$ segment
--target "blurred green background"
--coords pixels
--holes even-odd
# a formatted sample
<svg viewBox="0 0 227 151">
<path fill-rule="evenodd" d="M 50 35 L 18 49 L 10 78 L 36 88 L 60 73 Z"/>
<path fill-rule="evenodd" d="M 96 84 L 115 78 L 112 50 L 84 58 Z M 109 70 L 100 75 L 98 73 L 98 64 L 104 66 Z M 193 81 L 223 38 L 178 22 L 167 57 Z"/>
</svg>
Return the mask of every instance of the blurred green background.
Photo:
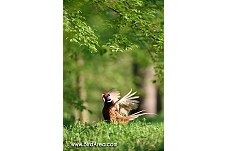
<svg viewBox="0 0 227 151">
<path fill-rule="evenodd" d="M 120 91 L 122 96 L 129 92 L 131 88 L 140 96 L 141 103 L 138 110 L 145 109 L 149 112 L 160 114 L 164 113 L 163 112 L 164 96 L 163 98 L 164 90 L 163 86 L 164 80 L 164 44 L 163 26 L 164 24 L 164 11 L 163 0 L 107 0 L 81 0 L 77 1 L 73 0 L 64 0 L 63 21 L 64 63 L 63 67 L 64 87 L 64 125 L 68 125 L 78 120 L 85 122 L 102 121 L 102 116 L 101 112 L 103 106 L 102 93 L 107 91 L 113 88 Z"/>
</svg>

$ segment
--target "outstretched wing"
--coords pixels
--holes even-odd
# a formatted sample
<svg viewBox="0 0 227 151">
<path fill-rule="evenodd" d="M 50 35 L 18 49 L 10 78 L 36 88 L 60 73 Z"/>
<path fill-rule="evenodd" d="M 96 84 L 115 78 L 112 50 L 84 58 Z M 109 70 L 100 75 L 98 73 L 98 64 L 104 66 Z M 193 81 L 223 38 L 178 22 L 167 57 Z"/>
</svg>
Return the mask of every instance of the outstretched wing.
<svg viewBox="0 0 227 151">
<path fill-rule="evenodd" d="M 115 103 L 119 100 L 120 96 L 120 92 L 115 90 L 112 90 L 108 91 L 108 94 L 110 95 L 110 99 L 113 100 L 114 104 Z"/>
<path fill-rule="evenodd" d="M 115 103 L 116 108 L 120 111 L 120 114 L 128 116 L 128 114 L 131 110 L 136 109 L 138 108 L 139 102 L 138 100 L 135 100 L 139 98 L 139 96 L 135 96 L 136 92 L 133 92 L 132 94 L 132 88 L 129 93 L 128 93 L 123 97 L 119 100 L 118 99 Z"/>
</svg>

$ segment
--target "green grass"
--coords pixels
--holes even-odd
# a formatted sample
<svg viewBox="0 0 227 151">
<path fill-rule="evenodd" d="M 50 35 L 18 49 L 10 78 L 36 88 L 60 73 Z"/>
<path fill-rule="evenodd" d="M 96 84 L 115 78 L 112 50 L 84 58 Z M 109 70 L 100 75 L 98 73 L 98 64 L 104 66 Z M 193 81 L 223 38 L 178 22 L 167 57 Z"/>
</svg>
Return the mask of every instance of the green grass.
<svg viewBox="0 0 227 151">
<path fill-rule="evenodd" d="M 68 126 L 64 126 L 64 151 L 85 150 L 114 150 L 125 151 L 129 150 L 131 151 L 136 150 L 140 150 L 159 151 L 164 150 L 164 125 L 163 121 L 154 121 L 142 119 L 143 120 L 136 120 L 131 122 L 127 124 L 113 124 L 104 122 L 100 122 L 89 124 L 82 124 L 78 122 L 72 125 Z M 70 145 L 73 143 L 84 143 L 82 142 L 92 143 L 90 142 L 103 143 L 117 143 L 117 147 L 74 147 Z"/>
</svg>

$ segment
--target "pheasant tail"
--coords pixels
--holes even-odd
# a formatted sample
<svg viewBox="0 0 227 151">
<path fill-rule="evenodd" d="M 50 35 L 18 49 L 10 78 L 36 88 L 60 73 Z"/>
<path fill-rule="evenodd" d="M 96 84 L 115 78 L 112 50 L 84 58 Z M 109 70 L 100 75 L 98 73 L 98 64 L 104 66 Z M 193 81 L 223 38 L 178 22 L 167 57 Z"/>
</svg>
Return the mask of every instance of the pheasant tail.
<svg viewBox="0 0 227 151">
<path fill-rule="evenodd" d="M 151 114 L 155 115 L 157 114 L 151 113 L 140 113 L 144 111 L 145 110 L 143 110 L 141 111 L 140 111 L 128 116 L 129 117 L 126 117 L 124 121 L 127 122 L 128 122 L 137 118 L 143 115 L 153 115 Z"/>
</svg>

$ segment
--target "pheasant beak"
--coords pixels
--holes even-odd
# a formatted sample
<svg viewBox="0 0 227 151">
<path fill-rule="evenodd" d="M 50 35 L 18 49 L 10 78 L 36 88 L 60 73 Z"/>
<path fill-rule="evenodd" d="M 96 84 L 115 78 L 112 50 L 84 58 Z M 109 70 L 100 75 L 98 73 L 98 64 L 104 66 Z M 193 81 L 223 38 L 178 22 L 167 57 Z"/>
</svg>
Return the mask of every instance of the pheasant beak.
<svg viewBox="0 0 227 151">
<path fill-rule="evenodd" d="M 104 94 L 102 94 L 102 97 L 104 103 L 105 101 Z"/>
</svg>

